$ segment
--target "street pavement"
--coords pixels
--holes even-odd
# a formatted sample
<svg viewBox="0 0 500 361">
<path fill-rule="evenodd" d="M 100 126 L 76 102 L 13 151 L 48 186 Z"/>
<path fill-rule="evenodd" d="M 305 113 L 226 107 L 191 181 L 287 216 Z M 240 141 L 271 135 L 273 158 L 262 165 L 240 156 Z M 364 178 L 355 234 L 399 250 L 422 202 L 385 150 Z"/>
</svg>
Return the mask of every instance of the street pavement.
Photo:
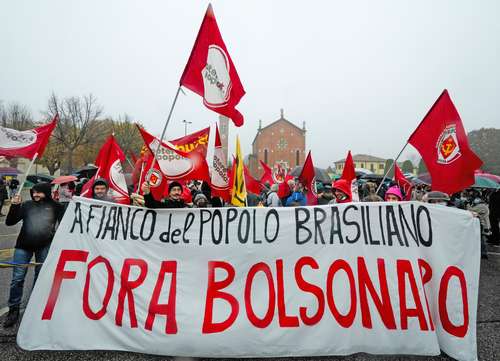
<svg viewBox="0 0 500 361">
<path fill-rule="evenodd" d="M 500 361 L 500 247 L 490 247 L 490 256 L 488 260 L 483 260 L 481 266 L 477 330 L 478 344 L 478 356 L 480 360 Z M 170 360 L 170 357 L 112 351 L 24 351 L 17 346 L 15 340 L 17 328 L 4 329 L 2 325 L 6 309 L 12 269 L 0 268 L 0 360 L 5 361 L 16 360 L 51 360 L 72 361 L 95 360 Z M 411 361 L 440 360 L 453 360 L 444 354 L 436 357 L 421 357 L 400 355 L 396 356 L 376 356 L 364 354 L 357 354 L 345 357 L 283 358 L 268 359 L 272 361 L 285 360 L 290 361 L 313 360 L 354 360 L 358 361 L 371 360 Z M 3 216 L 0 220 L 0 262 L 10 260 L 20 226 L 10 227 L 4 226 L 5 219 Z M 32 286 L 33 270 L 30 269 L 25 285 L 24 306 Z M 176 358 L 176 360 L 186 360 L 186 358 Z"/>
</svg>

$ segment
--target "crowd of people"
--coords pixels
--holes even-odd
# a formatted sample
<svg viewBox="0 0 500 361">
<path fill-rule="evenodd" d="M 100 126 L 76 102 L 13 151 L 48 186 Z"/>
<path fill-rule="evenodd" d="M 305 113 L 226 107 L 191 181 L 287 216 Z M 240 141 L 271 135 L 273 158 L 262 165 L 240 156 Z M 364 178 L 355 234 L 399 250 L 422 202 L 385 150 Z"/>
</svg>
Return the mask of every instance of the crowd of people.
<svg viewBox="0 0 500 361">
<path fill-rule="evenodd" d="M 74 195 L 79 195 L 87 179 L 82 179 L 78 182 L 70 182 L 55 186 L 48 183 L 36 183 L 30 190 L 31 200 L 22 201 L 21 196 L 15 193 L 11 196 L 11 204 L 5 222 L 8 227 L 23 222 L 16 243 L 13 261 L 18 266 L 14 267 L 8 303 L 9 311 L 4 322 L 4 327 L 11 327 L 17 323 L 27 269 L 26 266 L 34 256 L 36 261 L 35 274 L 35 282 L 55 232 L 69 202 Z M 379 187 L 376 183 L 367 182 L 354 189 L 357 193 L 361 202 L 397 202 L 408 199 L 468 210 L 481 221 L 481 257 L 487 258 L 486 242 L 500 246 L 499 222 L 500 218 L 500 190 L 490 190 L 468 189 L 453 195 L 431 190 L 428 185 L 420 185 L 413 188 L 411 197 L 407 197 L 403 190 L 396 184 L 388 182 Z M 132 205 L 150 208 L 202 208 L 231 206 L 218 197 L 212 197 L 210 186 L 206 182 L 194 181 L 184 183 L 173 181 L 168 184 L 167 196 L 160 199 L 155 198 L 147 181 L 141 184 L 139 194 L 130 189 Z M 307 205 L 307 190 L 297 178 L 286 182 L 272 184 L 264 183 L 260 194 L 247 193 L 247 205 L 258 207 L 290 207 Z M 333 182 L 321 183 L 317 182 L 315 195 L 318 205 L 339 204 L 353 202 L 353 186 L 343 178 Z M 102 201 L 115 202 L 106 179 L 95 179 L 90 189 L 90 197 Z M 4 181 L 0 182 L 0 199 L 9 198 Z"/>
</svg>

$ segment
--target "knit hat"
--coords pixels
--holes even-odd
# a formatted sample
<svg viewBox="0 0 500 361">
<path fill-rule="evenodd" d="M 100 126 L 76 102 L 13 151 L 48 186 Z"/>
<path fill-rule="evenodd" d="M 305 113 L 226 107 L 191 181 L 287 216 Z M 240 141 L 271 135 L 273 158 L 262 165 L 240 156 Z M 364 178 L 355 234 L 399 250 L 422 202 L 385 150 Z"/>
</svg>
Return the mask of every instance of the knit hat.
<svg viewBox="0 0 500 361">
<path fill-rule="evenodd" d="M 208 203 L 208 200 L 206 196 L 201 192 L 200 192 L 196 194 L 193 199 L 193 203 L 195 203 L 195 205 L 198 201 L 203 200 L 207 201 Z"/>
<path fill-rule="evenodd" d="M 403 199 L 402 194 L 400 188 L 397 185 L 390 187 L 386 192 L 384 197 L 387 202 L 387 196 L 389 195 L 393 195 L 399 198 L 399 202 L 400 201 Z"/>
<path fill-rule="evenodd" d="M 37 192 L 44 193 L 46 198 L 47 199 L 51 199 L 51 184 L 46 182 L 40 182 L 42 183 L 38 183 L 34 184 L 30 191 L 30 192 L 32 196 L 33 192 Z"/>
<path fill-rule="evenodd" d="M 183 188 L 181 184 L 182 183 L 180 183 L 176 181 L 172 181 L 168 186 L 168 192 L 170 193 L 174 187 L 180 187 L 182 193 L 183 190 Z"/>
</svg>

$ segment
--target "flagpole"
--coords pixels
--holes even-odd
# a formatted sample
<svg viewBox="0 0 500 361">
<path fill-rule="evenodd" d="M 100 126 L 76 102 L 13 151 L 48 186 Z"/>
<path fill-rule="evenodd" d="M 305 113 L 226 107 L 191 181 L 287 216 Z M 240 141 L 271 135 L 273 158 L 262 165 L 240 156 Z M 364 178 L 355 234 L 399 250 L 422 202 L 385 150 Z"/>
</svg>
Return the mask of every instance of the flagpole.
<svg viewBox="0 0 500 361">
<path fill-rule="evenodd" d="M 384 175 L 384 176 L 375 193 L 378 194 L 379 191 L 382 186 L 382 185 L 387 177 L 387 176 L 394 166 L 404 150 L 408 144 L 408 142 L 407 141 L 389 168 Z"/>
<path fill-rule="evenodd" d="M 38 155 L 38 153 L 35 153 L 26 171 L 26 175 L 23 181 L 20 185 L 19 189 L 16 195 L 20 195 L 25 183 L 33 165 Z"/>
<path fill-rule="evenodd" d="M 151 167 L 153 169 L 157 162 L 157 155 L 158 153 L 164 138 L 166 131 L 168 125 L 170 120 L 175 106 L 180 92 L 182 91 L 181 86 L 180 84 L 177 90 L 173 101 L 170 110 L 168 114 L 167 119 L 162 132 L 158 145 L 154 154 L 153 153 L 154 158 Z"/>
</svg>

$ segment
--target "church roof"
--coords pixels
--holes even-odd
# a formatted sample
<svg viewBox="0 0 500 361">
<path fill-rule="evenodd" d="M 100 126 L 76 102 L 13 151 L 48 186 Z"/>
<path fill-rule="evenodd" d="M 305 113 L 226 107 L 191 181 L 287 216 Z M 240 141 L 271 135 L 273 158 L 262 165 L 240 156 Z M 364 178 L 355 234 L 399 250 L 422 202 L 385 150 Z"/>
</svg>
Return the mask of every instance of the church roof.
<svg viewBox="0 0 500 361">
<path fill-rule="evenodd" d="M 305 133 L 305 128 L 301 128 L 294 124 L 288 120 L 284 118 L 283 114 L 283 110 L 281 110 L 281 115 L 279 119 L 271 123 L 266 126 L 261 128 L 259 127 L 257 134 L 255 136 L 253 142 L 252 140 L 252 145 L 254 144 L 257 138 L 261 132 L 270 127 L 274 125 L 279 122 L 284 122 L 296 128 L 301 132 Z"/>
</svg>

